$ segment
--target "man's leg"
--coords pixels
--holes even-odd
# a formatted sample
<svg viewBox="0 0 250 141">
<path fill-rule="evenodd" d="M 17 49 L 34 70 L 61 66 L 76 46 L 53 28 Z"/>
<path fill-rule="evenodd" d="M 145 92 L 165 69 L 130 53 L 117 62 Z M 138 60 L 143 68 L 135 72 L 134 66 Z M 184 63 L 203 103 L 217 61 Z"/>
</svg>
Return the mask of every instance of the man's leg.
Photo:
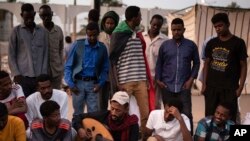
<svg viewBox="0 0 250 141">
<path fill-rule="evenodd" d="M 214 115 L 215 110 L 218 104 L 219 98 L 218 94 L 218 90 L 216 88 L 207 86 L 205 92 L 204 91 L 205 105 L 205 116 L 209 116 Z"/>
<path fill-rule="evenodd" d="M 158 86 L 156 82 L 154 83 L 155 91 L 155 105 L 156 109 L 161 109 L 162 103 L 162 91 L 160 87 L 159 88 L 159 84 Z"/>
<path fill-rule="evenodd" d="M 22 86 L 23 91 L 26 98 L 33 93 L 37 91 L 37 88 L 36 83 L 37 85 L 36 80 L 36 78 L 34 77 L 27 77 L 23 76 L 20 81 L 21 82 L 17 82 L 18 84 Z"/>
<path fill-rule="evenodd" d="M 101 88 L 100 95 L 100 101 L 99 99 L 100 105 L 100 110 L 107 110 L 108 108 L 108 101 L 110 97 L 110 82 L 108 81 L 106 81 L 104 86 Z"/>
<path fill-rule="evenodd" d="M 100 95 L 99 97 L 100 93 L 98 92 L 94 92 L 95 82 L 96 81 L 84 81 L 85 83 L 84 82 L 85 88 L 85 90 L 86 94 L 85 92 L 86 97 L 87 111 L 88 113 L 93 112 L 94 112 L 98 111 L 99 107 L 99 99 Z"/>
<path fill-rule="evenodd" d="M 57 89 L 60 90 L 61 89 L 62 81 L 62 75 L 58 75 L 60 76 L 53 77 L 51 80 L 51 82 L 53 89 Z"/>
<path fill-rule="evenodd" d="M 72 96 L 72 100 L 74 111 L 73 115 L 78 115 L 84 113 L 83 109 L 84 110 L 85 99 L 84 82 L 85 81 L 78 80 L 77 81 L 76 85 L 79 90 L 79 93 L 78 94 L 74 94 L 73 92 Z"/>
</svg>

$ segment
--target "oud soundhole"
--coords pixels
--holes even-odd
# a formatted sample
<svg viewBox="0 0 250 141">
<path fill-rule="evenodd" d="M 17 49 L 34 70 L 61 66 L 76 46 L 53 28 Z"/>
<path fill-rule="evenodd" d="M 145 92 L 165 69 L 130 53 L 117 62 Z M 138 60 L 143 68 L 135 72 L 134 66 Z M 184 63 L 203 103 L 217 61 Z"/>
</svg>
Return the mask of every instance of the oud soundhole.
<svg viewBox="0 0 250 141">
<path fill-rule="evenodd" d="M 95 131 L 95 127 L 93 125 L 92 127 L 92 131 Z"/>
</svg>

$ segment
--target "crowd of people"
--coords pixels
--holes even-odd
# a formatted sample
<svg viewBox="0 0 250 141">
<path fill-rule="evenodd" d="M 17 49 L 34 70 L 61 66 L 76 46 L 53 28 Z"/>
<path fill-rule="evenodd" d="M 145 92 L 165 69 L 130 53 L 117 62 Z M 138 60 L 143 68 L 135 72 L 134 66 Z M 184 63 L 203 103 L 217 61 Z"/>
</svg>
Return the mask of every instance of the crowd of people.
<svg viewBox="0 0 250 141">
<path fill-rule="evenodd" d="M 247 67 L 246 60 L 248 56 L 245 41 L 232 34 L 229 29 L 230 23 L 227 13 L 216 13 L 211 20 L 217 34 L 205 43 L 202 58 L 204 64 L 202 75 L 202 93 L 205 99 L 205 117 L 198 122 L 198 126 L 194 130 L 192 112 L 191 89 L 200 69 L 200 59 L 197 45 L 191 40 L 184 37 L 185 27 L 182 18 L 175 18 L 171 22 L 172 39 L 161 33 L 161 28 L 164 23 L 163 17 L 158 14 L 153 15 L 150 21 L 150 27 L 148 31 L 143 32 L 138 28 L 142 19 L 140 8 L 136 6 L 128 6 L 125 11 L 125 20 L 121 21 L 118 14 L 114 11 L 107 11 L 99 22 L 99 11 L 95 9 L 89 11 L 85 37 L 72 42 L 70 36 L 64 37 L 62 29 L 52 21 L 53 11 L 49 5 L 42 5 L 38 11 L 43 23 L 37 24 L 33 21 L 36 13 L 32 4 L 26 3 L 21 6 L 21 15 L 24 22 L 14 28 L 10 37 L 8 55 L 11 75 L 4 71 L 0 70 L 0 141 L 62 141 L 100 139 L 106 139 L 103 134 L 94 134 L 96 124 L 87 129 L 83 121 L 89 118 L 94 119 L 106 126 L 114 141 L 136 141 L 140 140 L 155 141 L 229 141 L 230 125 L 239 124 L 236 119 L 238 113 L 238 98 L 241 94 L 246 79 Z M 67 119 L 68 109 L 68 94 L 72 95 L 73 113 L 73 119 Z M 131 97 L 134 97 L 139 109 L 139 114 L 130 111 Z M 62 84 L 63 78 L 66 84 Z"/>
</svg>

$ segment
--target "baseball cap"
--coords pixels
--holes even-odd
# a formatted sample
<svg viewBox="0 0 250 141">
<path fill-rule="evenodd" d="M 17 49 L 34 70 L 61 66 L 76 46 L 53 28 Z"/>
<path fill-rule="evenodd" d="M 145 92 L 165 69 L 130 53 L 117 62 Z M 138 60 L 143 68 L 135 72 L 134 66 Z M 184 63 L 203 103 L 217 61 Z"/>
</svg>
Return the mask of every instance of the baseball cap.
<svg viewBox="0 0 250 141">
<path fill-rule="evenodd" d="M 128 96 L 127 92 L 123 91 L 119 91 L 115 93 L 112 98 L 111 101 L 115 101 L 122 105 L 126 104 L 124 103 L 129 103 L 129 94 Z"/>
</svg>

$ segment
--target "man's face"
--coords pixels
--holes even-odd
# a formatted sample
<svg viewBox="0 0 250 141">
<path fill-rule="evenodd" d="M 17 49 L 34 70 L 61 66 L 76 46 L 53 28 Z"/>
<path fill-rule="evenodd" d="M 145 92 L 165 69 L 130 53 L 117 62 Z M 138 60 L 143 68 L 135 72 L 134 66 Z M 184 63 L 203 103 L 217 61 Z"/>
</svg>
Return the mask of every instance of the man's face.
<svg viewBox="0 0 250 141">
<path fill-rule="evenodd" d="M 230 117 L 230 113 L 229 115 L 230 111 L 229 110 L 220 105 L 216 108 L 216 110 L 214 114 L 214 121 L 217 125 L 221 125 L 225 123 Z"/>
<path fill-rule="evenodd" d="M 25 12 L 21 13 L 21 15 L 23 19 L 25 26 L 30 27 L 32 27 L 34 23 L 34 18 L 36 13 L 33 11 L 29 11 L 31 12 L 23 11 Z"/>
<path fill-rule="evenodd" d="M 218 22 L 214 24 L 213 23 L 214 29 L 215 27 L 216 32 L 218 35 L 219 36 L 223 36 L 228 33 L 229 27 L 229 25 L 224 23 L 225 22 Z"/>
<path fill-rule="evenodd" d="M 139 26 L 141 22 L 142 18 L 140 10 L 137 17 L 134 17 L 134 22 L 135 26 Z"/>
<path fill-rule="evenodd" d="M 9 76 L 1 79 L 0 80 L 0 100 L 2 100 L 6 98 L 11 94 L 12 88 L 12 82 Z"/>
<path fill-rule="evenodd" d="M 97 39 L 99 34 L 97 30 L 86 30 L 87 38 L 88 36 L 88 41 L 91 45 L 95 45 L 97 43 Z"/>
<path fill-rule="evenodd" d="M 6 116 L 0 117 L 0 131 L 4 129 L 7 123 L 8 119 L 8 115 L 4 115 Z"/>
<path fill-rule="evenodd" d="M 50 115 L 49 116 L 44 118 L 46 123 L 48 124 L 46 125 L 49 125 L 51 127 L 55 127 L 59 126 L 60 120 L 61 119 L 60 110 L 57 110 L 55 111 Z"/>
<path fill-rule="evenodd" d="M 155 18 L 153 19 L 152 20 L 150 24 L 151 25 L 150 29 L 150 32 L 154 34 L 158 34 L 161 28 L 163 23 L 162 20 Z"/>
<path fill-rule="evenodd" d="M 128 112 L 128 108 L 123 105 L 122 105 L 117 102 L 113 101 L 110 103 L 111 109 L 110 107 L 111 116 L 112 120 L 117 121 L 118 121 L 122 120 L 123 116 Z"/>
<path fill-rule="evenodd" d="M 115 28 L 115 23 L 114 19 L 108 17 L 108 19 L 107 17 L 104 24 L 104 28 L 105 32 L 108 32 L 106 33 L 111 34 Z"/>
<path fill-rule="evenodd" d="M 172 24 L 171 26 L 172 36 L 173 34 L 173 39 L 178 40 L 182 38 L 185 31 L 185 29 L 183 25 L 181 24 Z"/>
<path fill-rule="evenodd" d="M 165 105 L 164 110 L 164 118 L 165 122 L 168 122 L 173 120 L 174 118 L 174 116 L 173 115 L 169 113 L 170 107 L 167 105 Z"/>
<path fill-rule="evenodd" d="M 38 90 L 41 94 L 42 98 L 45 100 L 49 100 L 52 96 L 53 90 L 51 84 L 52 83 L 48 80 L 43 82 L 38 82 Z"/>
<path fill-rule="evenodd" d="M 44 24 L 45 25 L 46 25 L 50 24 L 52 20 L 53 12 L 52 13 L 51 9 L 47 8 L 43 8 L 39 10 L 39 15 L 42 20 Z"/>
</svg>

